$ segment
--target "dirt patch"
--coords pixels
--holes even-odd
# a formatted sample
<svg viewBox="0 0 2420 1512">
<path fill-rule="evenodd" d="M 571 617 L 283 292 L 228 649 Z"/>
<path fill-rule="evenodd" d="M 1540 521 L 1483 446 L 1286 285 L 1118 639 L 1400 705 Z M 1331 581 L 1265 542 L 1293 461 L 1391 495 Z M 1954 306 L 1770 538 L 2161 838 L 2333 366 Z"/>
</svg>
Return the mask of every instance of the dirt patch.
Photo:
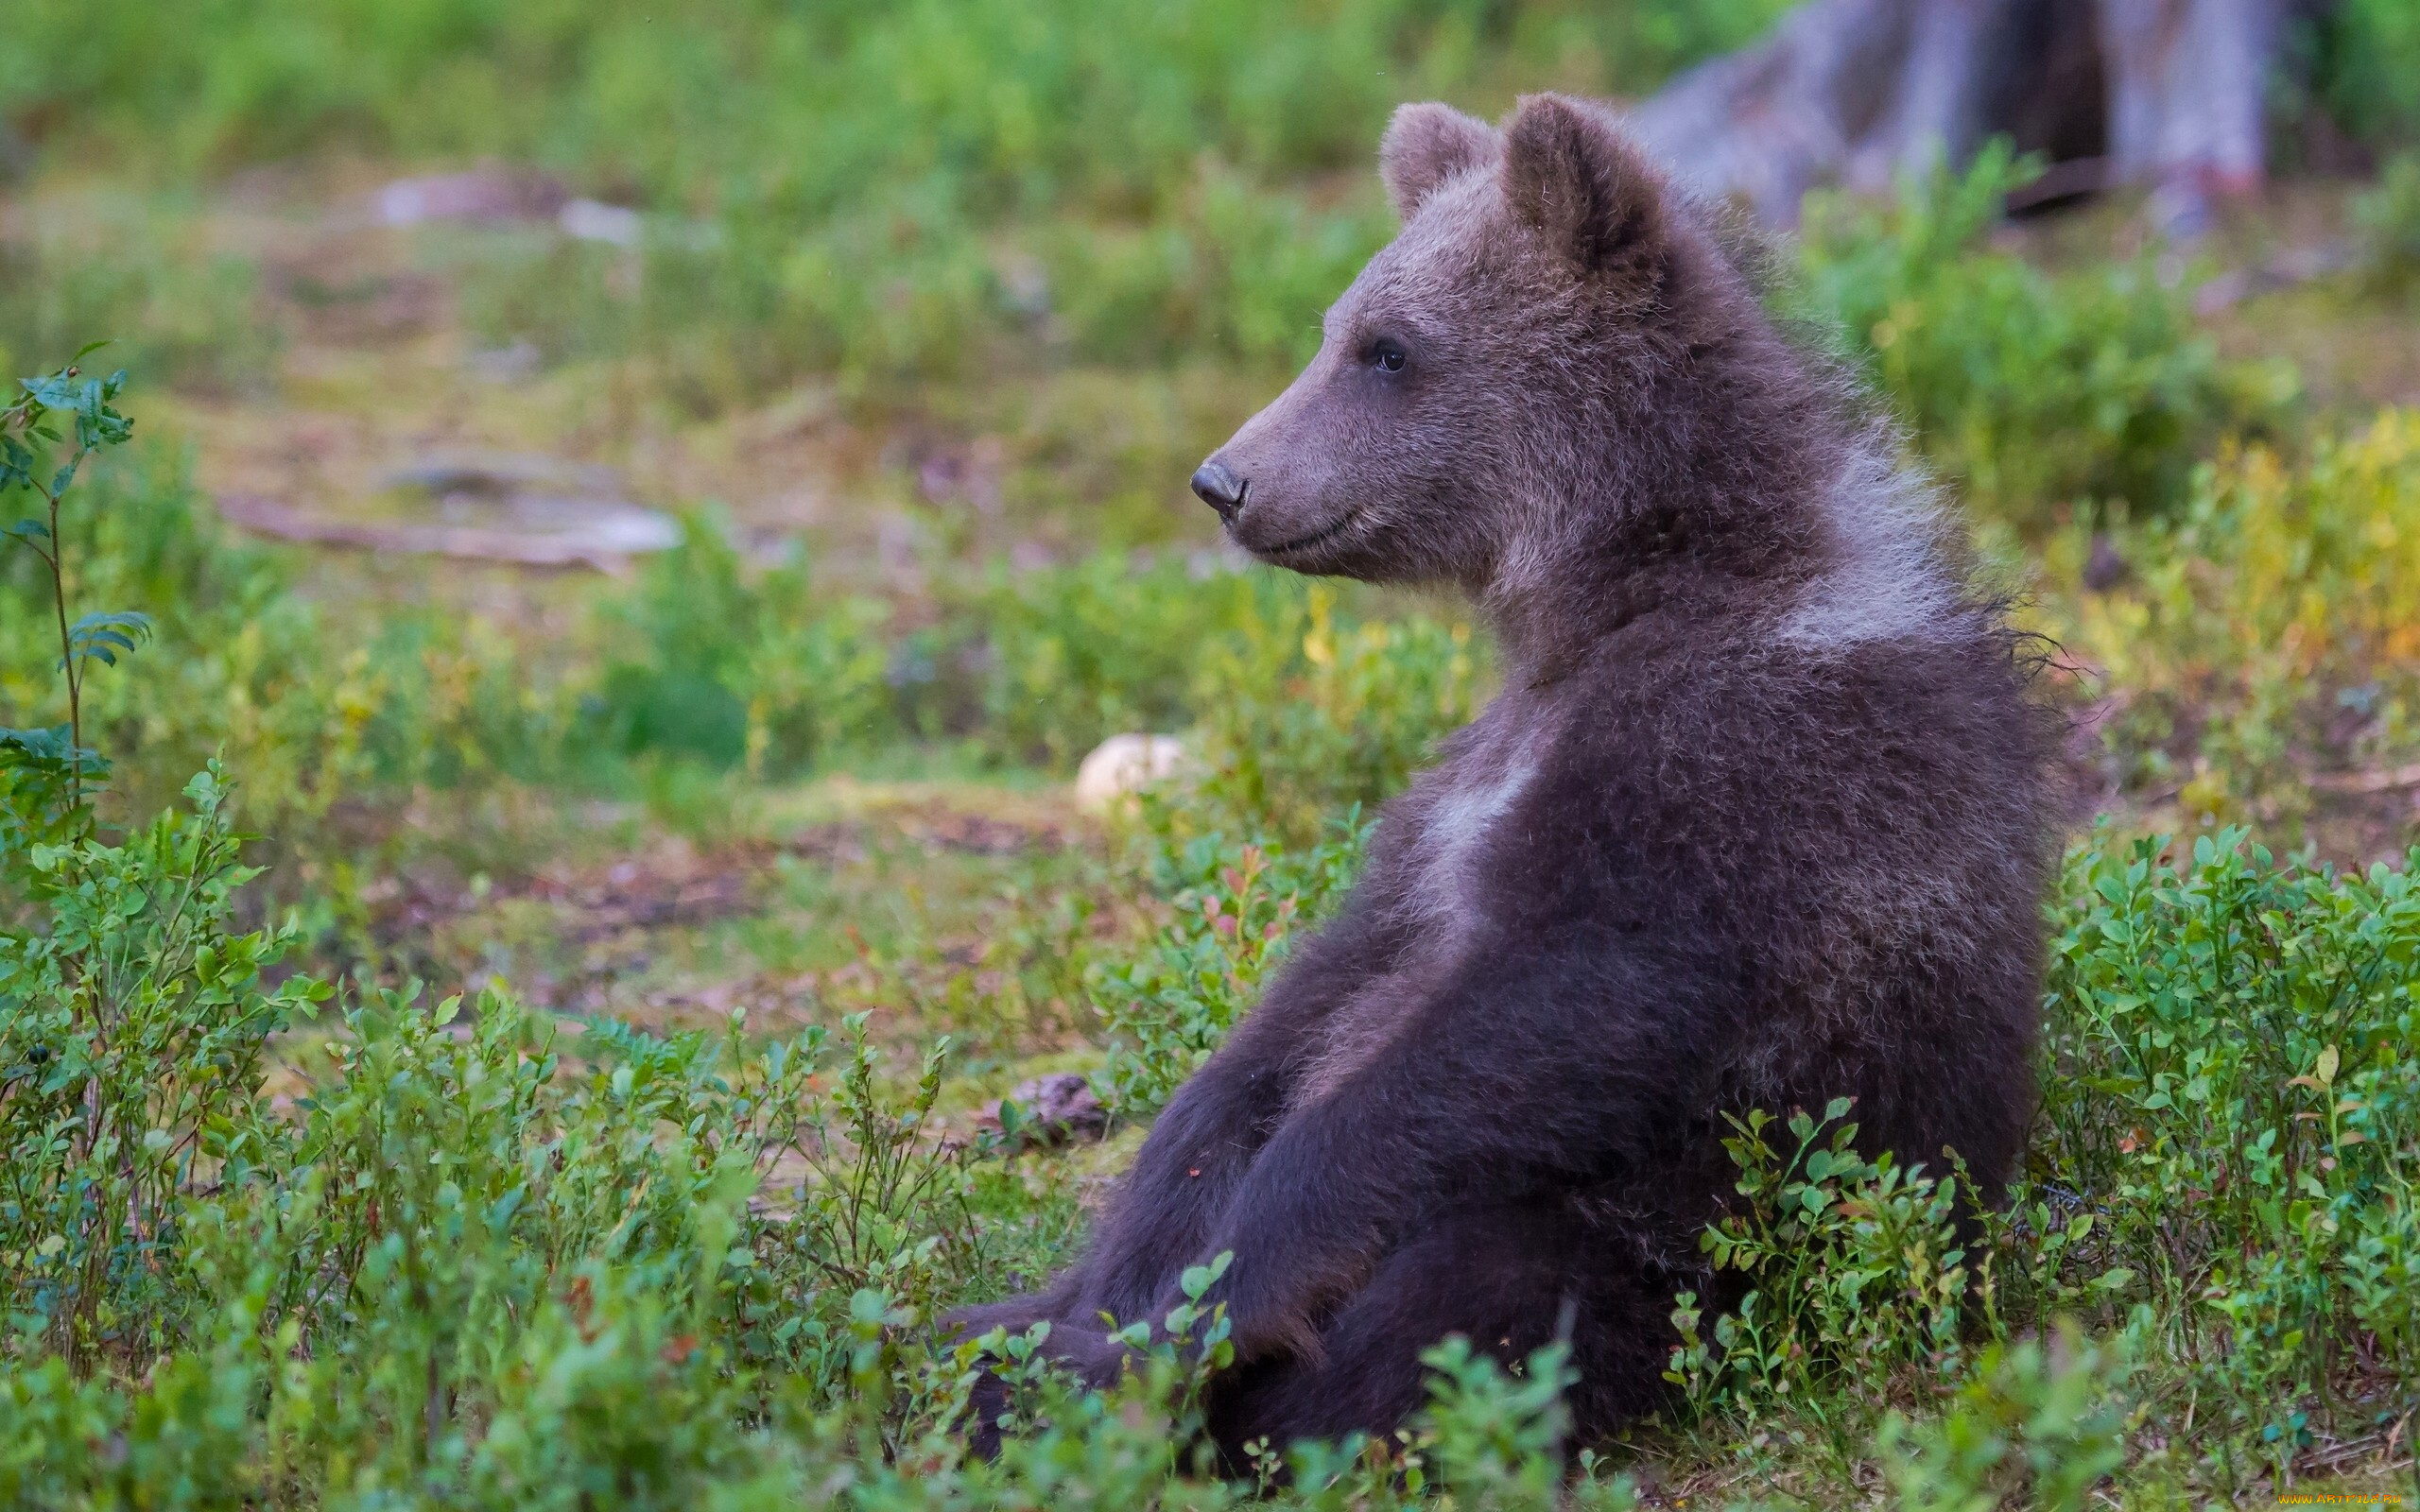
<svg viewBox="0 0 2420 1512">
<path fill-rule="evenodd" d="M 467 990 L 500 978 L 524 999 L 560 1012 L 613 1015 L 661 1028 L 716 1022 L 743 1008 L 753 1026 L 776 1032 L 863 1007 L 878 1008 L 902 1030 L 970 994 L 990 999 L 1016 988 L 1002 973 L 1033 969 L 1028 954 L 1047 942 L 1020 942 L 1003 960 L 989 923 L 1004 883 L 1022 887 L 1026 860 L 1043 863 L 1079 843 L 1078 822 L 1029 803 L 1012 818 L 923 801 L 879 812 L 795 825 L 768 836 L 702 847 L 676 836 L 591 861 L 494 877 L 465 877 L 436 868 L 389 878 L 364 891 L 382 972 Z M 881 924 L 857 930 L 866 910 L 881 899 Z"/>
</svg>

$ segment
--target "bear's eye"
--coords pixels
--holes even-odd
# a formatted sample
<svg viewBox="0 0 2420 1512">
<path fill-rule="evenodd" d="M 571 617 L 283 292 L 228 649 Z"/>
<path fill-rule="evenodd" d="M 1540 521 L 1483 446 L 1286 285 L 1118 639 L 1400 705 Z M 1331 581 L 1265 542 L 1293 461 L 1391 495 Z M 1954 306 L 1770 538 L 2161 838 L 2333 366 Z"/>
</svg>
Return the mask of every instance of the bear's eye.
<svg viewBox="0 0 2420 1512">
<path fill-rule="evenodd" d="M 1370 347 L 1368 361 L 1382 372 L 1394 373 L 1402 371 L 1407 365 L 1408 357 L 1403 348 L 1392 340 L 1381 338 Z"/>
</svg>

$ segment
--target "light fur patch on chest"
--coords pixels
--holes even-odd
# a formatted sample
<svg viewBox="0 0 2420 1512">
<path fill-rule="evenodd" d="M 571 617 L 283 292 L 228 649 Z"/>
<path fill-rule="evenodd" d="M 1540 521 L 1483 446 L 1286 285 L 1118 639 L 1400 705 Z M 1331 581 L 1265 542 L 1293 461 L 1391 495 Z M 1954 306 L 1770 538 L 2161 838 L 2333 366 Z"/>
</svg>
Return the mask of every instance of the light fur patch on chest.
<svg viewBox="0 0 2420 1512">
<path fill-rule="evenodd" d="M 1489 833 L 1505 817 L 1536 774 L 1536 759 L 1527 749 L 1515 749 L 1491 772 L 1448 789 L 1426 812 L 1421 833 L 1412 850 L 1412 875 L 1405 903 L 1409 912 L 1461 925 L 1468 923 L 1477 902 L 1471 881 L 1472 867 Z"/>
<path fill-rule="evenodd" d="M 1503 753 L 1475 752 L 1457 765 L 1461 771 L 1483 770 L 1448 788 L 1415 816 L 1420 830 L 1406 848 L 1398 907 L 1433 926 L 1397 971 L 1370 984 L 1333 1010 L 1325 1026 L 1324 1044 L 1297 1082 L 1293 1102 L 1298 1108 L 1319 1100 L 1369 1062 L 1392 1041 L 1432 987 L 1451 974 L 1485 906 L 1475 878 L 1488 837 L 1502 822 L 1537 773 L 1537 759 L 1527 747 Z"/>
</svg>

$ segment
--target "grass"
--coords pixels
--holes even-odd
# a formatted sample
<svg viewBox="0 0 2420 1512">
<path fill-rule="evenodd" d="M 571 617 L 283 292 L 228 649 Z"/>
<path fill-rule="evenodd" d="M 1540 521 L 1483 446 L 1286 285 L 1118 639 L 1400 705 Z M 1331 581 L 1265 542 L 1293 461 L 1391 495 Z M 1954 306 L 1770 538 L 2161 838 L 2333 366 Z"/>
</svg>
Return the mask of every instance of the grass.
<svg viewBox="0 0 2420 1512">
<path fill-rule="evenodd" d="M 86 743 L 112 763 L 94 809 L 64 802 L 51 586 L 22 546 L 0 558 L 0 1498 L 23 1506 L 1226 1505 L 1256 1492 L 1210 1476 L 1189 1432 L 1219 1318 L 1106 1397 L 1017 1366 L 1008 1452 L 970 1461 L 954 1433 L 972 1363 L 930 1330 L 941 1310 L 1026 1284 L 1066 1256 L 1150 1118 L 1352 880 L 1371 812 L 1491 691 L 1491 651 L 1457 605 L 1235 571 L 1181 479 L 1284 376 L 1318 309 L 1388 230 L 1364 162 L 1388 107 L 1427 94 L 1486 111 L 1526 87 L 1628 91 L 1755 29 L 1772 6 L 1171 8 L 704 6 L 675 31 L 633 9 L 287 1 L 261 8 L 21 7 L 1 23 L 0 354 L 27 370 L 102 333 L 133 376 L 138 438 L 86 465 L 62 505 L 75 610 L 147 612 L 149 642 L 82 672 Z M 2420 505 L 2402 167 L 2370 190 L 2296 186 L 2293 215 L 2224 227 L 2200 268 L 2140 249 L 2124 205 L 2011 229 L 1994 212 L 2017 166 L 1996 160 L 1876 206 L 1819 204 L 1775 297 L 1870 380 L 1972 519 L 2079 721 L 2070 765 L 2103 823 L 2080 834 L 2055 896 L 2040 1121 L 2010 1205 L 1975 1233 L 1949 1223 L 1961 1171 L 1927 1151 L 1867 1163 L 1841 1143 L 1854 1108 L 1739 1110 L 1740 1212 L 1705 1240 L 1751 1297 L 1726 1313 L 1675 1297 L 1670 1408 L 1614 1443 L 1563 1444 L 1551 1354 L 1512 1372 L 1441 1345 L 1432 1408 L 1391 1445 L 1296 1446 L 1276 1505 L 2155 1506 L 2405 1487 L 2420 1398 L 2411 1177 L 2420 1169 L 2411 582 Z M 244 540 L 210 506 L 231 492 L 355 519 L 414 507 L 381 485 L 397 463 L 444 450 L 535 451 L 617 469 L 635 496 L 680 509 L 683 542 L 615 577 L 342 556 Z M 637 249 L 572 242 L 540 222 L 383 227 L 360 212 L 386 178 L 493 156 L 646 213 Z M 2345 6 L 2317 93 L 2372 142 L 2408 131 L 2394 6 Z M 2201 273 L 2308 220 L 2360 239 L 2345 272 L 2199 316 Z M 1131 808 L 1079 812 L 1064 779 L 1102 734 L 1184 731 L 1196 776 Z M 1033 1146 L 988 1106 L 1037 1074 L 1074 1072 L 1109 1111 L 1104 1141 Z"/>
</svg>

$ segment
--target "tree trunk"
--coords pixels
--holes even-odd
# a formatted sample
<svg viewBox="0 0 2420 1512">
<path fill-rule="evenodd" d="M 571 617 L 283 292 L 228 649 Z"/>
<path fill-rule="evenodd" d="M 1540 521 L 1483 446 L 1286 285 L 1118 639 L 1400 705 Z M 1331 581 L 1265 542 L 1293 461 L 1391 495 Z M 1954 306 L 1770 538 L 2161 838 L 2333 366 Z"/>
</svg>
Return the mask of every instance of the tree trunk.
<svg viewBox="0 0 2420 1512">
<path fill-rule="evenodd" d="M 1887 188 L 1893 176 L 1941 158 L 1961 164 L 1994 134 L 2048 158 L 2053 166 L 2031 193 L 2037 201 L 2118 184 L 2149 184 L 2184 198 L 2257 189 L 2264 170 L 2263 111 L 2282 29 L 2281 0 L 1807 0 L 1759 44 L 1701 64 L 1636 109 L 1633 126 L 1686 183 L 1716 196 L 1740 198 L 1770 223 L 1793 223 L 1806 190 L 1827 183 L 1868 192 Z"/>
</svg>

